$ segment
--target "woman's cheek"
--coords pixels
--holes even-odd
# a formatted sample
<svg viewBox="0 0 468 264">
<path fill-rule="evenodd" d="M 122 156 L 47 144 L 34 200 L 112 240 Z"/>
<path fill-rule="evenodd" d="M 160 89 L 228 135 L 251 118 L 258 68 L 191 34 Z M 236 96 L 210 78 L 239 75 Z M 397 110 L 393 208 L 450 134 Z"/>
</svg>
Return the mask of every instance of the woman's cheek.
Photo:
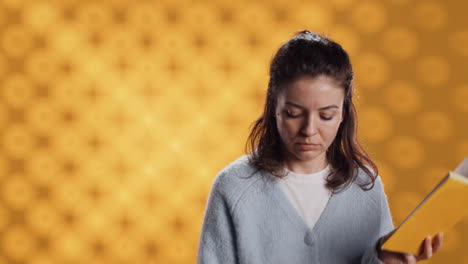
<svg viewBox="0 0 468 264">
<path fill-rule="evenodd" d="M 295 124 L 294 123 L 283 120 L 284 121 L 280 123 L 281 128 L 279 129 L 280 131 L 281 136 L 284 142 L 287 143 L 292 142 L 296 134 Z"/>
<path fill-rule="evenodd" d="M 290 130 L 291 132 L 291 136 L 294 137 L 298 137 L 300 133 L 302 124 L 300 123 L 302 122 L 294 122 L 296 123 L 291 124 Z"/>
<path fill-rule="evenodd" d="M 338 123 L 333 124 L 327 127 L 326 129 L 327 141 L 333 141 L 337 133 L 339 125 L 339 121 Z"/>
</svg>

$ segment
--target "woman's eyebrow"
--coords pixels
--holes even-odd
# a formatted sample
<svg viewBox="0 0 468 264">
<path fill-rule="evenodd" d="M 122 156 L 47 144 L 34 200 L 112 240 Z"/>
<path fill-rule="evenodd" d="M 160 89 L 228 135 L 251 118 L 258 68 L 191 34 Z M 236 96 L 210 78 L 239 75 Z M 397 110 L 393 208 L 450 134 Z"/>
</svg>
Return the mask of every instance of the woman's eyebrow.
<svg viewBox="0 0 468 264">
<path fill-rule="evenodd" d="M 286 104 L 291 105 L 297 107 L 297 108 L 306 109 L 306 107 L 300 105 L 290 101 L 286 101 L 285 105 Z"/>
<path fill-rule="evenodd" d="M 330 105 L 323 107 L 319 108 L 319 110 L 325 110 L 333 108 L 335 108 L 339 109 L 340 108 L 336 105 Z"/>
<path fill-rule="evenodd" d="M 291 105 L 296 107 L 298 108 L 305 109 L 307 108 L 303 106 L 290 101 L 287 101 L 285 104 Z M 335 108 L 339 109 L 340 108 L 336 105 L 332 104 L 333 105 L 330 105 L 319 108 L 319 110 L 325 110 L 333 108 Z"/>
</svg>

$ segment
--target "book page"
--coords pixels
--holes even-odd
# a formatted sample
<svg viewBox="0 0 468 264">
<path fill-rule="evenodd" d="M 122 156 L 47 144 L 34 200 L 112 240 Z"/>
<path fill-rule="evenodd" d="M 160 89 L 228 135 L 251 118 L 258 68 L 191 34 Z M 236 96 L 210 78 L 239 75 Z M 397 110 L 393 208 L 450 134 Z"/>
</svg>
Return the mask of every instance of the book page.
<svg viewBox="0 0 468 264">
<path fill-rule="evenodd" d="M 466 158 L 465 158 L 463 162 L 459 164 L 457 168 L 456 168 L 454 172 L 463 176 L 468 177 L 468 157 Z"/>
</svg>

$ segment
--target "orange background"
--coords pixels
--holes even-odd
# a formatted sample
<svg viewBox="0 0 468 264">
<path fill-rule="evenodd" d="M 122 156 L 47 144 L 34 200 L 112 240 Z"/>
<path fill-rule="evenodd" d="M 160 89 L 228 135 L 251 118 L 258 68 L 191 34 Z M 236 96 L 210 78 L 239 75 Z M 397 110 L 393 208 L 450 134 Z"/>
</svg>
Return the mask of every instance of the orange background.
<svg viewBox="0 0 468 264">
<path fill-rule="evenodd" d="M 361 141 L 379 166 L 396 226 L 444 175 L 468 155 L 468 77 L 466 70 L 468 54 L 468 23 L 465 12 L 468 6 L 462 1 L 373 0 L 273 1 L 76 1 L 67 0 L 35 1 L 1 0 L 0 8 L 0 263 L 194 263 L 207 196 L 213 179 L 219 170 L 242 154 L 249 126 L 260 114 L 263 107 L 270 59 L 279 46 L 301 28 L 324 33 L 344 46 L 350 53 L 356 76 L 355 83 Z M 467 219 L 446 233 L 444 247 L 429 263 L 468 263 L 468 255 L 463 247 L 468 243 Z"/>
</svg>

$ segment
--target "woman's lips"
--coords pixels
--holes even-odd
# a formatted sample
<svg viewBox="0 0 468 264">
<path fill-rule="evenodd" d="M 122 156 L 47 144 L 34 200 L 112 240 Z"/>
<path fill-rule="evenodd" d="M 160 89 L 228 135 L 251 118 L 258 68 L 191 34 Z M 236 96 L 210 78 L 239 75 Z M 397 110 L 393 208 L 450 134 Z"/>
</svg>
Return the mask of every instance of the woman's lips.
<svg viewBox="0 0 468 264">
<path fill-rule="evenodd" d="M 320 147 L 320 145 L 318 144 L 312 144 L 300 143 L 296 143 L 297 146 L 298 144 L 299 149 L 304 150 L 308 150 L 319 149 Z"/>
</svg>

